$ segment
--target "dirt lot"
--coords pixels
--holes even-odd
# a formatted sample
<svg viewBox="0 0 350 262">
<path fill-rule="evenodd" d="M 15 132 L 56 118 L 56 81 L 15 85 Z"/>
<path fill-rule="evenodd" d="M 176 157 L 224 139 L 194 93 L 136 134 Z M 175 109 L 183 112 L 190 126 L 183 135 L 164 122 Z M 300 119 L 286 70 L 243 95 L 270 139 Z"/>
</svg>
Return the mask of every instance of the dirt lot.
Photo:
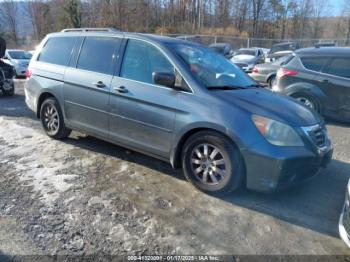
<svg viewBox="0 0 350 262">
<path fill-rule="evenodd" d="M 23 81 L 17 81 L 17 94 L 10 98 L 0 96 L 0 253 L 7 255 L 32 254 L 93 254 L 101 252 L 109 254 L 306 254 L 350 254 L 350 250 L 343 244 L 338 235 L 337 224 L 344 197 L 347 180 L 350 176 L 350 126 L 329 122 L 328 127 L 335 149 L 334 159 L 328 168 L 320 172 L 319 176 L 303 186 L 281 193 L 269 195 L 245 191 L 222 198 L 215 198 L 196 191 L 183 177 L 180 171 L 174 171 L 169 164 L 141 155 L 79 133 L 73 133 L 69 139 L 62 141 L 51 140 L 43 133 L 40 123 L 24 104 Z"/>
</svg>

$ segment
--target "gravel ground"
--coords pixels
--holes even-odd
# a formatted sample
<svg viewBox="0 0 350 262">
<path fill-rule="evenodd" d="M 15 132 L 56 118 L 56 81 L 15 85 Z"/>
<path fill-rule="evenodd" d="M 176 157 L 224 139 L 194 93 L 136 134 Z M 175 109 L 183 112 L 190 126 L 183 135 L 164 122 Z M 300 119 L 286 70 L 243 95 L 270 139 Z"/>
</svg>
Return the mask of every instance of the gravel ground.
<svg viewBox="0 0 350 262">
<path fill-rule="evenodd" d="M 337 227 L 347 181 L 350 176 L 350 126 L 337 123 L 329 123 L 328 128 L 335 150 L 334 159 L 328 168 L 320 172 L 319 176 L 302 186 L 277 194 L 261 194 L 247 190 L 221 198 L 216 198 L 197 191 L 185 180 L 180 171 L 174 171 L 169 164 L 142 155 L 79 133 L 73 132 L 70 138 L 63 141 L 56 141 L 47 137 L 41 129 L 40 123 L 24 104 L 23 81 L 16 81 L 17 90 L 15 97 L 0 97 L 0 255 L 70 255 L 107 253 L 111 255 L 150 254 L 204 254 L 219 255 L 224 254 L 303 255 L 349 255 L 350 251 L 339 238 Z"/>
</svg>

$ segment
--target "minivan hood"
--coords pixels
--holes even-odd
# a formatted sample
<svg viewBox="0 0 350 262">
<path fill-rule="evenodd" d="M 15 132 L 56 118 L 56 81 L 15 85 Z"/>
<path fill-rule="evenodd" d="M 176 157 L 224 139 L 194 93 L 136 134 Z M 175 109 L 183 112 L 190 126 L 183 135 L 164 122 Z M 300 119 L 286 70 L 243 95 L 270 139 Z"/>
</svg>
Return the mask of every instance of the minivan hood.
<svg viewBox="0 0 350 262">
<path fill-rule="evenodd" d="M 293 100 L 293 99 L 281 94 L 277 94 L 265 89 L 245 89 L 243 90 L 225 90 L 211 91 L 216 93 L 217 96 L 235 106 L 237 106 L 249 113 L 264 116 L 287 124 L 294 127 L 311 126 L 321 122 L 321 120 L 319 116 L 304 106 Z"/>
</svg>

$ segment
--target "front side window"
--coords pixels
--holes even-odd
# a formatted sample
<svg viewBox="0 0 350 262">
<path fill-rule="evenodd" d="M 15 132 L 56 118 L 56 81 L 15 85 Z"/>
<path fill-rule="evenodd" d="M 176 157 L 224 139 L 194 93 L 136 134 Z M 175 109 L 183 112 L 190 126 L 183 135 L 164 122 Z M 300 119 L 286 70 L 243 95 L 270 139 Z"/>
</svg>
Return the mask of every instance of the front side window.
<svg viewBox="0 0 350 262">
<path fill-rule="evenodd" d="M 249 77 L 229 60 L 222 56 L 203 46 L 188 44 L 175 44 L 168 44 L 169 48 L 187 65 L 191 73 L 196 79 L 201 84 L 208 88 L 223 87 L 234 87 L 247 88 L 258 84 Z"/>
<path fill-rule="evenodd" d="M 54 37 L 49 39 L 43 48 L 38 58 L 38 61 L 59 65 L 66 66 L 68 63 L 77 38 L 78 37 Z"/>
<path fill-rule="evenodd" d="M 350 78 L 350 70 L 349 72 L 350 64 L 350 59 L 348 58 L 334 58 L 330 64 L 326 73 L 337 76 L 346 78 Z"/>
<path fill-rule="evenodd" d="M 321 70 L 325 64 L 328 60 L 328 58 L 324 57 L 302 57 L 300 59 L 302 63 L 305 68 L 314 71 L 321 71 Z"/>
<path fill-rule="evenodd" d="M 78 60 L 77 67 L 79 69 L 96 72 L 104 74 L 113 74 L 113 67 L 115 60 L 116 52 L 118 51 L 121 44 L 121 39 L 117 38 L 107 37 L 86 37 L 83 44 L 80 55 Z"/>
<path fill-rule="evenodd" d="M 152 84 L 154 84 L 152 76 L 153 72 L 159 72 L 174 73 L 174 67 L 169 61 L 161 52 L 161 51 L 152 45 L 143 41 L 135 40 L 130 39 L 128 42 L 126 50 L 124 56 L 122 67 L 120 75 L 121 77 L 142 82 Z"/>
</svg>

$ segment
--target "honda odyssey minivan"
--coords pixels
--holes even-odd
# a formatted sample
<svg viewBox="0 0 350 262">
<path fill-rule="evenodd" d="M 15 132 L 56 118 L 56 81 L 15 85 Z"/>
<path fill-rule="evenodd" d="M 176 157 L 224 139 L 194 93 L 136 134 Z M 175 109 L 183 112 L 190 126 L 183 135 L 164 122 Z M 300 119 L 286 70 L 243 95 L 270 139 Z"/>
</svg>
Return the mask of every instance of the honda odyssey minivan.
<svg viewBox="0 0 350 262">
<path fill-rule="evenodd" d="M 332 147 L 324 123 L 317 114 L 290 98 L 276 94 L 262 88 L 226 58 L 201 45 L 187 41 L 153 35 L 120 32 L 112 29 L 66 29 L 61 32 L 48 35 L 42 42 L 34 54 L 28 69 L 25 89 L 27 105 L 35 112 L 48 136 L 57 139 L 66 138 L 73 129 L 168 162 L 175 168 L 181 167 L 187 179 L 204 192 L 215 194 L 228 193 L 244 186 L 257 191 L 270 192 L 299 183 L 315 175 L 320 167 L 326 167 L 332 157 Z"/>
</svg>

